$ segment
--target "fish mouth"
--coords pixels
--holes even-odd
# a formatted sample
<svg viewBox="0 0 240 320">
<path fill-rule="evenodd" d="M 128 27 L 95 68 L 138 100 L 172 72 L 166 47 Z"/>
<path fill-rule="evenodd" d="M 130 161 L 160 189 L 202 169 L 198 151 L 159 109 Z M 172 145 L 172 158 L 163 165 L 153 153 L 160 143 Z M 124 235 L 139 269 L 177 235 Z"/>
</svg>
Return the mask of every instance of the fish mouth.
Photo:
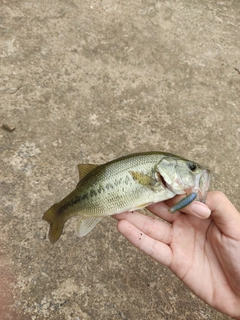
<svg viewBox="0 0 240 320">
<path fill-rule="evenodd" d="M 203 172 L 196 176 L 195 184 L 191 189 L 191 193 L 196 193 L 197 195 L 197 196 L 196 200 L 204 203 L 206 199 L 207 193 L 209 188 L 210 178 L 210 171 L 206 169 L 202 171 Z"/>
<path fill-rule="evenodd" d="M 177 190 L 174 189 L 171 185 L 167 183 L 162 175 L 158 172 L 157 173 L 157 177 L 158 181 L 160 181 L 165 188 L 171 191 L 176 194 L 184 194 L 188 195 L 192 193 L 196 193 L 197 194 L 197 198 L 195 200 L 199 201 L 204 203 L 205 202 L 209 186 L 210 180 L 210 172 L 208 169 L 204 169 L 202 172 L 197 175 L 196 176 L 194 185 L 185 189 Z"/>
</svg>

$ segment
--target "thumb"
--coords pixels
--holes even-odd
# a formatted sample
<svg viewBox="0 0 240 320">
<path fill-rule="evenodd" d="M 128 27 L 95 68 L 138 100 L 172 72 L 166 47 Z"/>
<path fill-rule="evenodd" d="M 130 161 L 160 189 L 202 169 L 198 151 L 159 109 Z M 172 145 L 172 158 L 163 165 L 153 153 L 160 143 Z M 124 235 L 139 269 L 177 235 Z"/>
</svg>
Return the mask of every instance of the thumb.
<svg viewBox="0 0 240 320">
<path fill-rule="evenodd" d="M 222 233 L 229 237 L 240 240 L 240 214 L 234 206 L 226 196 L 225 194 L 219 191 L 212 191 L 207 193 L 207 197 L 205 202 L 211 211 L 211 217 L 214 221 L 216 225 Z"/>
<path fill-rule="evenodd" d="M 223 192 L 217 191 L 211 191 L 207 193 L 205 204 L 198 201 L 194 201 L 189 205 L 181 210 L 182 212 L 190 214 L 202 219 L 206 219 L 210 217 L 214 222 L 217 227 L 221 232 L 227 236 L 240 241 L 240 214 Z M 181 199 L 180 196 L 172 199 L 167 203 L 171 206 Z"/>
</svg>

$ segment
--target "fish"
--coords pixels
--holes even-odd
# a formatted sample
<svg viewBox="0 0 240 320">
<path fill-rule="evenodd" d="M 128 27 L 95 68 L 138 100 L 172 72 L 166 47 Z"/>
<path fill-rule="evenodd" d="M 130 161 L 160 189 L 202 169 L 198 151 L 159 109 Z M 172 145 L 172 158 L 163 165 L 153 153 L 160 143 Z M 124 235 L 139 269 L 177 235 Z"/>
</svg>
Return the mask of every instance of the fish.
<svg viewBox="0 0 240 320">
<path fill-rule="evenodd" d="M 87 235 L 100 221 L 104 217 L 124 212 L 142 209 L 153 203 L 164 201 L 172 198 L 177 195 L 186 195 L 186 197 L 170 209 L 171 213 L 181 209 L 195 200 L 204 202 L 208 191 L 210 178 L 210 171 L 194 162 L 170 153 L 155 151 L 130 154 L 100 165 L 92 164 L 78 164 L 79 177 L 79 181 L 75 189 L 62 200 L 52 205 L 44 214 L 42 219 L 48 222 L 50 226 L 48 237 L 51 243 L 55 243 L 61 235 L 65 224 L 71 217 L 80 216 L 76 226 L 76 234 L 80 237 Z"/>
</svg>

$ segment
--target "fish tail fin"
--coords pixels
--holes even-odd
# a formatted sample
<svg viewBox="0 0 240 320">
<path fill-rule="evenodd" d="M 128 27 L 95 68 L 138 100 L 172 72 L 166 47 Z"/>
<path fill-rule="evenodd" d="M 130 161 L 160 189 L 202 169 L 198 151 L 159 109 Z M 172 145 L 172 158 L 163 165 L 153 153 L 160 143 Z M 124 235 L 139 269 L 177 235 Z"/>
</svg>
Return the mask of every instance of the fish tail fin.
<svg viewBox="0 0 240 320">
<path fill-rule="evenodd" d="M 60 206 L 59 206 L 57 202 L 56 204 L 52 205 L 44 214 L 42 218 L 43 220 L 47 221 L 50 225 L 49 232 L 48 236 L 51 243 L 55 243 L 58 240 L 62 233 L 64 225 L 65 222 L 63 218 L 59 213 Z"/>
</svg>

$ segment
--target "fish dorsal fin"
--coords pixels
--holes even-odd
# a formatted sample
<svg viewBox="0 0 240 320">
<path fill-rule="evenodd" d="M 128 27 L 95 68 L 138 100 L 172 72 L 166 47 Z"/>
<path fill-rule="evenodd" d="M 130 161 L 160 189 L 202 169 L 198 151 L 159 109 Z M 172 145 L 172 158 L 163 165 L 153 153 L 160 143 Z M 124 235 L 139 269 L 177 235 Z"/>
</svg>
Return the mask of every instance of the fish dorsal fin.
<svg viewBox="0 0 240 320">
<path fill-rule="evenodd" d="M 76 233 L 78 237 L 82 237 L 88 234 L 99 222 L 102 218 L 103 217 L 90 217 L 83 219 L 81 217 L 77 223 L 76 229 Z"/>
<path fill-rule="evenodd" d="M 79 181 L 80 180 L 84 177 L 90 172 L 98 166 L 99 165 L 91 164 L 78 164 L 79 177 Z"/>
</svg>

